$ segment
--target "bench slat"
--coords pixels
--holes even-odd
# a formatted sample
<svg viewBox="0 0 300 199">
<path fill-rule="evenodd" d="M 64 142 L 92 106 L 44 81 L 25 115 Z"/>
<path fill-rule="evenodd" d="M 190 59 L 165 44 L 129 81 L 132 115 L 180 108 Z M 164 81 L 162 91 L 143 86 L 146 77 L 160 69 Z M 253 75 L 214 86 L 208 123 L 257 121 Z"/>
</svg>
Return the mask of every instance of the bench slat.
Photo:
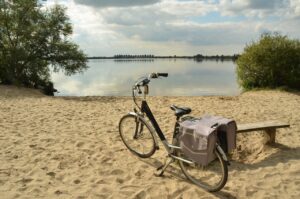
<svg viewBox="0 0 300 199">
<path fill-rule="evenodd" d="M 261 122 L 245 124 L 238 124 L 237 127 L 237 133 L 247 132 L 263 130 L 271 129 L 282 128 L 290 127 L 290 125 L 286 123 L 277 121 L 264 121 L 266 122 Z"/>
</svg>

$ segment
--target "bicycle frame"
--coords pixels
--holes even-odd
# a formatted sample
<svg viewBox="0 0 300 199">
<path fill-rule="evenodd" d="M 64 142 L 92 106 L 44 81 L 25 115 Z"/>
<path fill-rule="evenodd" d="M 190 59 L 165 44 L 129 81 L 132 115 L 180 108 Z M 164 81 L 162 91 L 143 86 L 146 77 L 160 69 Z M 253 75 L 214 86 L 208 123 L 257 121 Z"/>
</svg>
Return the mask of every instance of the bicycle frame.
<svg viewBox="0 0 300 199">
<path fill-rule="evenodd" d="M 164 135 L 155 118 L 146 100 L 144 100 L 142 101 L 141 110 L 143 114 L 144 112 L 149 119 L 154 128 L 160 139 L 163 143 L 166 149 L 169 153 L 171 152 L 169 146 L 169 144 Z"/>
<path fill-rule="evenodd" d="M 135 94 L 136 88 L 138 89 L 139 93 L 142 93 L 139 87 L 133 87 L 132 94 L 133 100 L 135 104 L 140 110 L 140 111 L 148 117 L 155 131 L 159 137 L 164 147 L 168 153 L 169 156 L 175 159 L 177 159 L 190 164 L 194 164 L 191 161 L 178 157 L 174 155 L 174 150 L 181 150 L 181 147 L 180 147 L 173 145 L 173 144 L 175 140 L 175 136 L 177 135 L 179 126 L 178 122 L 179 118 L 177 116 L 174 129 L 173 136 L 173 140 L 172 144 L 169 143 L 165 137 L 154 116 L 146 100 L 146 97 L 149 91 L 148 85 L 144 85 L 142 86 L 144 89 L 142 102 L 140 107 L 136 101 Z M 136 112 L 138 111 L 134 107 L 134 112 L 130 113 L 138 117 L 142 116 Z M 155 146 L 158 148 L 157 142 Z M 157 141 L 155 138 L 156 143 Z"/>
</svg>

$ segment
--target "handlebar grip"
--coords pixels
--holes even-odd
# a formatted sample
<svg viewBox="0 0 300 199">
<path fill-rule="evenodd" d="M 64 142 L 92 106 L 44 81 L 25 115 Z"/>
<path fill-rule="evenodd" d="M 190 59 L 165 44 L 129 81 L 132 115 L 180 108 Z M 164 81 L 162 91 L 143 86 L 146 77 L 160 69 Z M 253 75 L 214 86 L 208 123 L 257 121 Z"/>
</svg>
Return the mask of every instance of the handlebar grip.
<svg viewBox="0 0 300 199">
<path fill-rule="evenodd" d="M 167 77 L 168 77 L 168 73 L 157 73 L 158 76 Z"/>
</svg>

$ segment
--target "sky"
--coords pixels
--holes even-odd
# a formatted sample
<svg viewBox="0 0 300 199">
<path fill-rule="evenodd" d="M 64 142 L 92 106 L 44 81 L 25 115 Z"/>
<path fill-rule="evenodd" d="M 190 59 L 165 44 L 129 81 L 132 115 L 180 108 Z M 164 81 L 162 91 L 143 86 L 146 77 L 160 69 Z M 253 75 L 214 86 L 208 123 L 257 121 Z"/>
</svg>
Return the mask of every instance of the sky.
<svg viewBox="0 0 300 199">
<path fill-rule="evenodd" d="M 56 3 L 64 5 L 67 9 L 67 13 L 73 25 L 73 34 L 71 39 L 78 44 L 85 53 L 89 56 L 112 56 L 118 54 L 143 54 L 166 55 L 194 55 L 198 54 L 211 55 L 221 54 L 230 55 L 237 53 L 242 53 L 245 46 L 253 41 L 257 41 L 260 35 L 265 32 L 278 32 L 294 39 L 300 39 L 300 0 L 47 0 L 43 6 L 50 6 Z"/>
</svg>

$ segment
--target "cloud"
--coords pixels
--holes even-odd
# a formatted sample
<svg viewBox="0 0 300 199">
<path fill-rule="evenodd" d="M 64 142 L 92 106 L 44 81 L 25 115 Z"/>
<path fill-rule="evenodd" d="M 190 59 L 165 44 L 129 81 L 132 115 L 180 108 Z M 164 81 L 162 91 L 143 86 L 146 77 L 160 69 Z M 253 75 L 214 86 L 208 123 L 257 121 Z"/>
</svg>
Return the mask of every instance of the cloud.
<svg viewBox="0 0 300 199">
<path fill-rule="evenodd" d="M 217 11 L 217 5 L 215 2 L 203 1 L 198 1 L 192 0 L 186 1 L 166 0 L 159 4 L 161 11 L 172 14 L 174 15 L 183 17 L 188 16 L 202 16 L 214 11 Z"/>
<path fill-rule="evenodd" d="M 134 54 L 154 54 L 158 55 L 181 54 L 189 55 L 197 53 L 208 54 L 231 54 L 241 52 L 245 44 L 257 39 L 262 32 L 269 31 L 277 31 L 299 39 L 300 31 L 299 27 L 300 19 L 300 0 L 278 0 L 270 1 L 248 0 L 174 0 L 148 1 L 103 1 L 63 0 L 64 4 L 68 7 L 68 13 L 74 26 L 74 34 L 73 38 L 89 56 L 95 56 L 99 55 L 108 56 L 125 53 Z"/>
<path fill-rule="evenodd" d="M 219 9 L 220 12 L 226 15 L 238 15 L 240 14 L 251 17 L 255 17 L 257 16 L 261 18 L 262 18 L 269 15 L 282 15 L 285 10 L 289 7 L 289 2 L 286 0 L 270 0 L 266 1 L 260 0 L 220 0 Z"/>
<path fill-rule="evenodd" d="M 210 45 L 222 45 L 243 44 L 247 42 L 251 38 L 255 37 L 256 34 L 261 32 L 261 28 L 257 28 L 257 23 L 248 23 L 246 24 L 242 22 L 236 23 L 220 23 L 200 24 L 191 22 L 183 21 L 176 21 L 168 23 L 155 24 L 151 26 L 115 26 L 114 31 L 124 35 L 124 37 L 128 38 L 137 39 L 141 41 L 156 42 L 164 43 L 169 42 L 177 42 L 186 43 L 193 46 Z"/>
<path fill-rule="evenodd" d="M 290 15 L 292 15 L 292 17 L 298 18 L 299 21 L 300 19 L 300 1 L 298 0 L 290 0 L 290 7 L 291 9 L 290 10 L 292 11 L 288 12 Z"/>
<path fill-rule="evenodd" d="M 270 1 L 254 0 L 248 0 L 246 1 L 248 5 L 247 6 L 248 8 L 253 9 L 275 9 L 280 7 L 285 4 L 285 0 L 274 0 Z"/>
<path fill-rule="evenodd" d="M 202 1 L 198 1 L 180 2 L 172 0 L 168 0 L 161 3 L 150 6 L 137 8 L 135 7 L 102 9 L 97 11 L 111 31 L 119 34 L 119 38 L 125 38 L 129 40 L 135 40 L 135 43 L 143 41 L 161 43 L 162 45 L 171 42 L 189 43 L 187 44 L 191 45 L 240 44 L 246 42 L 249 35 L 248 33 L 253 33 L 252 28 L 256 25 L 249 26 L 249 24 L 239 23 L 200 23 L 190 21 L 189 17 L 197 15 L 200 17 L 205 14 L 216 10 L 216 6 L 210 3 L 206 4 Z"/>
<path fill-rule="evenodd" d="M 160 2 L 160 0 L 74 0 L 75 2 L 76 3 L 84 5 L 89 6 L 96 8 L 115 7 L 123 7 L 140 6 L 149 5 L 154 4 L 158 2 Z"/>
<path fill-rule="evenodd" d="M 116 8 L 112 8 L 100 10 L 98 11 L 101 15 L 107 24 L 108 25 L 121 25 L 125 26 L 144 25 L 149 25 L 153 24 L 162 23 L 169 21 L 176 20 L 177 16 L 169 13 L 163 12 L 160 8 L 159 10 L 159 6 L 152 6 L 150 7 L 140 7 Z"/>
</svg>

